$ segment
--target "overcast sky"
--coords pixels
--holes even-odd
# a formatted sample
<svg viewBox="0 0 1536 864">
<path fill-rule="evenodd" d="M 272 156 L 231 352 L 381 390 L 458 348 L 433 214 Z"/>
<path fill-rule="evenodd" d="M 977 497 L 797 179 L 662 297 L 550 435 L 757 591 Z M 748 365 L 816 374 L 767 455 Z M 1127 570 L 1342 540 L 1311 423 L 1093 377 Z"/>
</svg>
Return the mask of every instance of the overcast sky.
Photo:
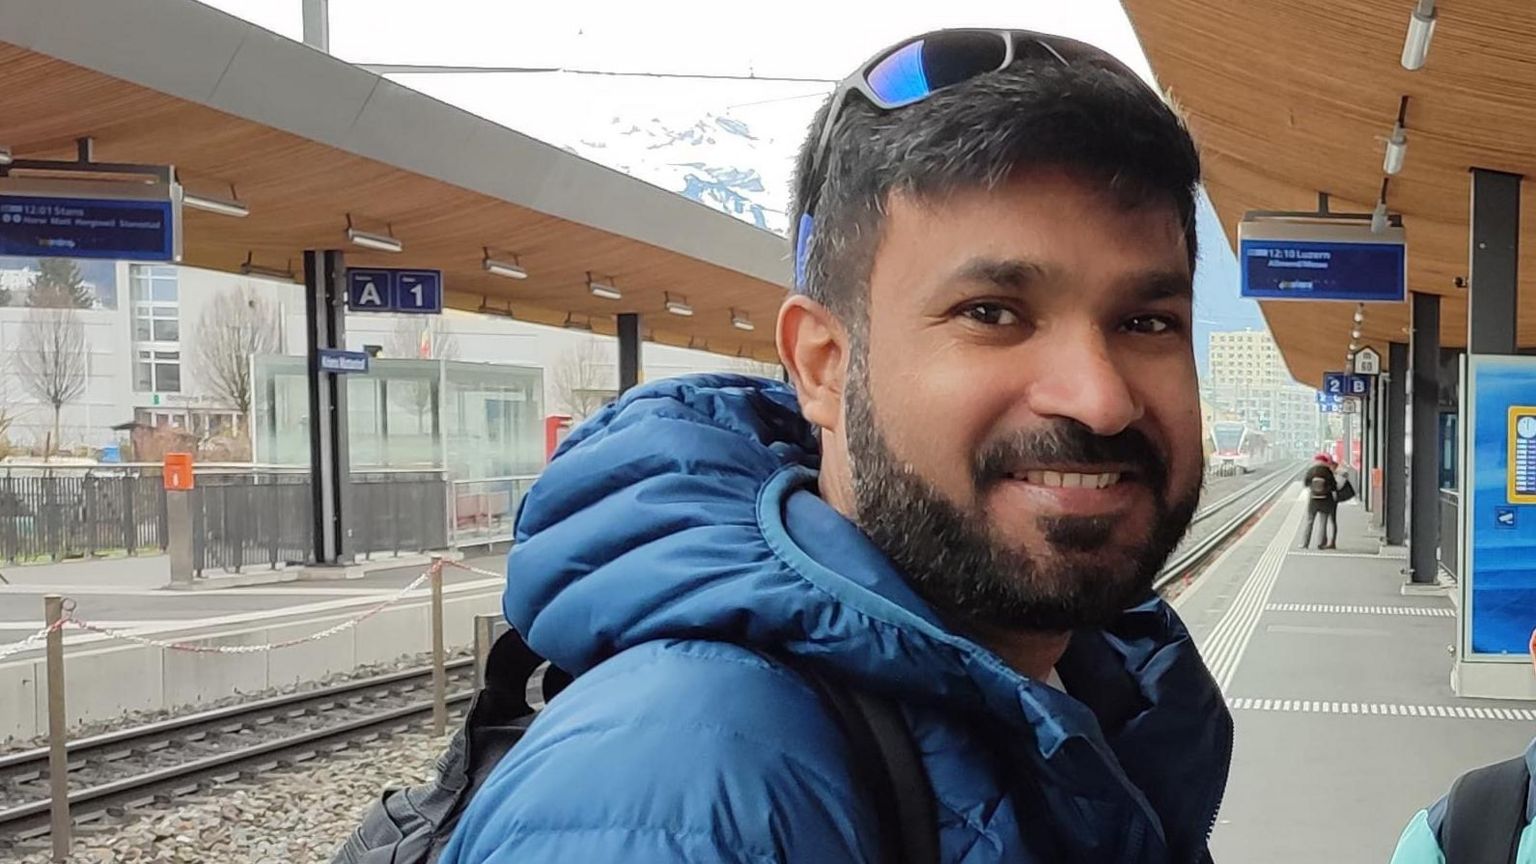
<svg viewBox="0 0 1536 864">
<path fill-rule="evenodd" d="M 605 71 L 839 79 L 868 56 L 903 37 L 942 27 L 973 26 L 1028 28 L 1075 37 L 1107 49 L 1151 81 L 1151 71 L 1118 0 L 957 0 L 927 4 L 877 4 L 861 0 L 776 0 L 750 3 L 720 0 L 331 0 L 331 50 L 338 58 L 357 63 L 557 67 Z M 728 114 L 749 124 L 781 166 L 758 166 L 768 184 L 786 183 L 794 152 L 829 84 L 613 77 L 552 73 L 514 74 L 396 75 L 400 82 L 516 130 L 562 146 L 606 128 L 614 116 L 657 118 L 687 123 L 709 113 Z M 1197 311 L 1206 327 L 1263 326 L 1255 304 L 1236 299 L 1236 268 L 1223 235 L 1207 210 L 1203 223 Z M 202 0 L 293 39 L 302 38 L 301 0 Z"/>
</svg>

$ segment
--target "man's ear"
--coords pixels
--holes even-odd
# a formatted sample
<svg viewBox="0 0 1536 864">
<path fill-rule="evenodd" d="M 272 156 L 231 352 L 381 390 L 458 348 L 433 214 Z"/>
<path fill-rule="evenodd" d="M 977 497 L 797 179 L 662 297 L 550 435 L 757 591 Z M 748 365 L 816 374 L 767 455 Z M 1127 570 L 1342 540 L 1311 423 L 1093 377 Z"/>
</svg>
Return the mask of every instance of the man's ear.
<svg viewBox="0 0 1536 864">
<path fill-rule="evenodd" d="M 848 335 L 840 320 L 821 304 L 803 295 L 794 294 L 785 300 L 778 317 L 776 334 L 778 349 L 785 368 L 796 391 L 803 415 L 818 428 L 837 432 L 843 415 L 843 398 L 849 352 Z"/>
</svg>

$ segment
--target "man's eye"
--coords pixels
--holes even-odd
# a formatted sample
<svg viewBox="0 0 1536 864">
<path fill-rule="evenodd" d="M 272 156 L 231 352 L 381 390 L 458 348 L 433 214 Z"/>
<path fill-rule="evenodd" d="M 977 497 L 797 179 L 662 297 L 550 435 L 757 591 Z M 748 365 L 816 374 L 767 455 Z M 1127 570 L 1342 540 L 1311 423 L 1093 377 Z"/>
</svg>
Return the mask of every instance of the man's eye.
<svg viewBox="0 0 1536 864">
<path fill-rule="evenodd" d="M 1126 321 L 1122 328 L 1128 332 L 1152 335 L 1165 333 L 1175 330 L 1178 322 L 1168 316 L 1158 315 L 1144 315 L 1134 317 Z"/>
<path fill-rule="evenodd" d="M 972 305 L 963 310 L 962 315 L 978 323 L 990 326 L 1012 326 L 1018 324 L 1020 320 L 1016 313 L 1001 304 L 991 303 L 982 303 Z"/>
</svg>

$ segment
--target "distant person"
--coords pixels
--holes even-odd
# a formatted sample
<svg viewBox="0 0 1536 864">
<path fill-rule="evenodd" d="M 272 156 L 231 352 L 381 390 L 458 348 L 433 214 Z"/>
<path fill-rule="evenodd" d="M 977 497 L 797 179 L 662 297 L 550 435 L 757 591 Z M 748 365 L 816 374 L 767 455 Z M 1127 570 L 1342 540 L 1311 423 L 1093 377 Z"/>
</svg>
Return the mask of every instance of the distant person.
<svg viewBox="0 0 1536 864">
<path fill-rule="evenodd" d="M 1428 809 L 1417 813 L 1404 831 L 1390 864 L 1536 864 L 1536 775 L 1536 740 L 1522 756 L 1469 772 L 1456 780 L 1447 796 Z M 1530 649 L 1536 667 L 1536 631 L 1532 631 Z"/>
<path fill-rule="evenodd" d="M 1310 548 L 1313 530 L 1318 521 L 1322 523 L 1318 548 L 1323 550 L 1335 548 L 1337 536 L 1337 501 L 1338 481 L 1333 469 L 1334 463 L 1329 455 L 1320 453 L 1314 459 L 1314 464 L 1303 474 L 1303 484 L 1307 492 L 1307 524 L 1301 548 Z M 1330 540 L 1330 525 L 1333 533 Z"/>
<path fill-rule="evenodd" d="M 1192 338 L 1198 153 L 1181 120 L 1164 99 L 1112 56 L 1077 41 L 1020 31 L 957 30 L 909 38 L 872 58 L 834 90 L 799 154 L 792 232 L 798 287 L 780 308 L 776 344 L 794 386 L 724 374 L 664 380 L 638 387 L 573 431 L 529 493 L 518 516 L 503 610 L 534 650 L 574 677 L 476 791 L 443 854 L 443 864 L 727 862 L 733 864 L 1201 863 L 1229 770 L 1233 720 L 1187 629 L 1151 586 L 1195 513 L 1202 479 L 1201 416 Z M 888 703 L 885 724 L 836 711 L 839 692 Z M 907 762 L 867 758 L 875 739 L 909 741 Z"/>
</svg>

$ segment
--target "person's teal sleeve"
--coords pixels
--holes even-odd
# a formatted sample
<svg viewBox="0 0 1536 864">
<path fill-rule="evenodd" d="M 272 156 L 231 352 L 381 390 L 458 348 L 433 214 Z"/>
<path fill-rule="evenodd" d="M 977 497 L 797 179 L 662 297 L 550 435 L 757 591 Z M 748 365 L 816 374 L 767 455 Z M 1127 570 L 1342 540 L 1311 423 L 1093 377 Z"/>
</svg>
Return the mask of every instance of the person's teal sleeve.
<svg viewBox="0 0 1536 864">
<path fill-rule="evenodd" d="M 1445 857 L 1439 846 L 1434 832 L 1430 825 L 1427 810 L 1421 810 L 1413 818 L 1407 826 L 1400 838 L 1389 864 L 1445 864 Z"/>
</svg>

